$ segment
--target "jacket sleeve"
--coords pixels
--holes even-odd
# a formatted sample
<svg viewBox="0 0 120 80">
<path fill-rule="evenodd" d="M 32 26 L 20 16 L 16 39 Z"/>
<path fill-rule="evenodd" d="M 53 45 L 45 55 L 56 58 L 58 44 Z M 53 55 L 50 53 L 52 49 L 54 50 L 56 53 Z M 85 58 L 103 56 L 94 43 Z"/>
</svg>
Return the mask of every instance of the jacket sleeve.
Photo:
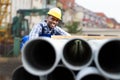
<svg viewBox="0 0 120 80">
<path fill-rule="evenodd" d="M 69 33 L 57 26 L 56 27 L 55 29 L 56 33 L 55 35 L 62 35 L 71 36 Z"/>
<path fill-rule="evenodd" d="M 39 24 L 35 24 L 32 29 L 30 33 L 29 34 L 29 39 L 31 39 L 38 38 L 40 33 L 42 33 L 42 28 L 40 24 L 39 22 Z"/>
</svg>

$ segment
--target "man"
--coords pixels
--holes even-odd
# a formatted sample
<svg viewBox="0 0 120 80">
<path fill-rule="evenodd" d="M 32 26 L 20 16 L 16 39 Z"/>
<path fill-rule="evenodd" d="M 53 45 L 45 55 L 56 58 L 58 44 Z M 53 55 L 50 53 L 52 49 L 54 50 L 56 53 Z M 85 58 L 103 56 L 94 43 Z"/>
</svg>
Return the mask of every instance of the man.
<svg viewBox="0 0 120 80">
<path fill-rule="evenodd" d="M 50 9 L 47 14 L 48 14 L 48 15 L 45 21 L 39 23 L 33 26 L 33 27 L 29 35 L 29 39 L 38 38 L 36 37 L 43 36 L 49 36 L 50 37 L 52 35 L 69 35 L 67 36 L 71 35 L 65 31 L 58 26 L 57 26 L 61 20 L 62 14 L 60 9 L 56 7 L 51 9 Z"/>
<path fill-rule="evenodd" d="M 33 26 L 33 27 L 30 33 L 29 34 L 29 35 L 24 36 L 22 39 L 20 47 L 21 49 L 23 46 L 26 42 L 27 41 L 31 39 L 37 38 L 42 36 L 51 37 L 51 35 L 63 35 L 70 36 L 70 34 L 65 31 L 58 26 L 57 26 L 61 20 L 62 14 L 60 9 L 55 7 L 55 8 L 50 9 L 47 14 L 49 15 L 47 17 L 45 21 L 44 19 L 44 21 L 37 24 Z"/>
</svg>

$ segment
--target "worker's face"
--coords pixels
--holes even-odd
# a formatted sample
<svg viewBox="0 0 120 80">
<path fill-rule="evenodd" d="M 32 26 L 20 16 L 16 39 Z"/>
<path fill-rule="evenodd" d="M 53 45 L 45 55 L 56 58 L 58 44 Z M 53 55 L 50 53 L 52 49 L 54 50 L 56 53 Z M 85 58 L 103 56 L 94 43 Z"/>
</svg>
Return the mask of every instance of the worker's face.
<svg viewBox="0 0 120 80">
<path fill-rule="evenodd" d="M 54 28 L 57 24 L 58 26 L 58 24 L 60 20 L 57 18 L 53 16 L 50 16 L 50 14 L 47 18 L 47 23 L 50 28 Z"/>
</svg>

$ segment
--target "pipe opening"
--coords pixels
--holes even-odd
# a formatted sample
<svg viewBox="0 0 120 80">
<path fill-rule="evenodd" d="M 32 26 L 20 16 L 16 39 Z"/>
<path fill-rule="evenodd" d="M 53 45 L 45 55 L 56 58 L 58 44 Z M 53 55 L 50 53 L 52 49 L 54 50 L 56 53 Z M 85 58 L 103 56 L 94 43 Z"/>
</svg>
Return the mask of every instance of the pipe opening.
<svg viewBox="0 0 120 80">
<path fill-rule="evenodd" d="M 26 46 L 24 51 L 27 62 L 28 60 L 29 65 L 30 65 L 35 68 L 38 69 L 46 70 L 52 67 L 55 61 L 56 56 L 54 48 L 50 43 L 44 40 L 35 40 L 31 42 Z"/>
<path fill-rule="evenodd" d="M 96 74 L 90 74 L 85 76 L 81 79 L 79 80 L 108 80 L 106 78 L 100 75 Z"/>
<path fill-rule="evenodd" d="M 63 55 L 66 61 L 71 64 L 77 66 L 81 66 L 87 63 L 87 61 L 88 63 L 91 58 L 92 54 L 92 53 L 91 49 L 87 42 L 83 41 L 85 40 L 78 39 L 74 39 L 70 41 L 65 45 L 63 52 Z"/>
<path fill-rule="evenodd" d="M 57 66 L 53 72 L 48 75 L 47 76 L 47 80 L 75 80 L 75 79 L 74 75 L 72 71 L 65 67 L 59 66 Z"/>
<path fill-rule="evenodd" d="M 37 76 L 32 75 L 26 71 L 23 67 L 21 67 L 17 69 L 14 73 L 12 77 L 12 80 L 39 80 L 41 79 Z"/>
<path fill-rule="evenodd" d="M 98 58 L 99 64 L 104 71 L 112 73 L 119 73 L 120 75 L 120 41 L 118 40 L 113 40 L 115 41 L 111 41 L 107 43 L 103 46 L 102 47 L 99 52 L 99 54 Z"/>
</svg>

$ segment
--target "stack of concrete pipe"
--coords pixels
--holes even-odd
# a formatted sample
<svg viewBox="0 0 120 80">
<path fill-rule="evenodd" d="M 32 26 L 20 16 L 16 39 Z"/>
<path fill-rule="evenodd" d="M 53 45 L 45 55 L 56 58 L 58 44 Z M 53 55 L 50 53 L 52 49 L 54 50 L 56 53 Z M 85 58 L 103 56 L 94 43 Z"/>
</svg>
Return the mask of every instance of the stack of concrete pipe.
<svg viewBox="0 0 120 80">
<path fill-rule="evenodd" d="M 99 40 L 95 39 L 84 39 L 80 38 L 60 39 L 55 39 L 44 37 L 40 37 L 42 38 L 38 38 L 30 40 L 27 42 L 26 42 L 21 51 L 22 55 L 21 57 L 22 63 L 22 65 L 15 69 L 12 74 L 12 80 L 120 80 L 120 39 L 115 38 L 109 39 L 103 39 Z"/>
</svg>

